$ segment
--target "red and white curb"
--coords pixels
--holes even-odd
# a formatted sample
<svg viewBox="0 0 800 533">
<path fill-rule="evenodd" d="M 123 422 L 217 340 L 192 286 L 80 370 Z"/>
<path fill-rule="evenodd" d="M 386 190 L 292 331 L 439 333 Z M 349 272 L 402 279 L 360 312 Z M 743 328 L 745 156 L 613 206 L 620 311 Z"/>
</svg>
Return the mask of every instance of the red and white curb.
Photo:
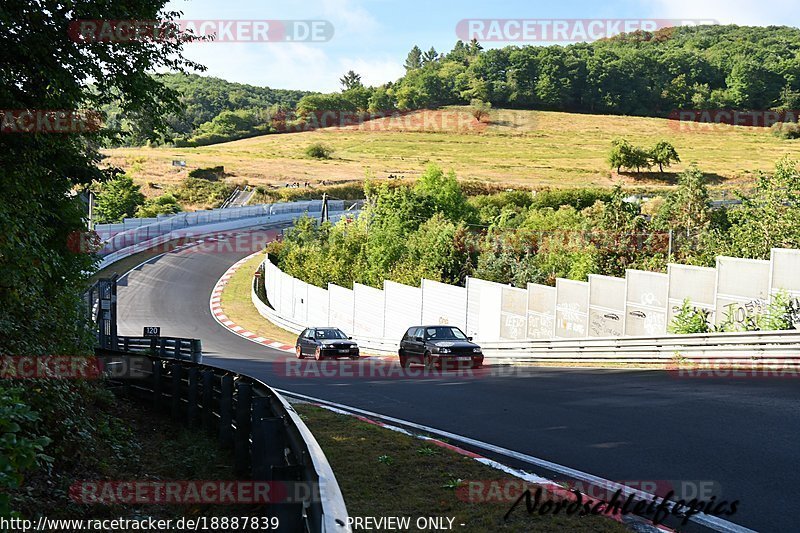
<svg viewBox="0 0 800 533">
<path fill-rule="evenodd" d="M 228 282 L 236 271 L 246 262 L 255 256 L 265 252 L 260 251 L 243 258 L 232 265 L 220 278 L 215 285 L 210 298 L 210 307 L 212 315 L 218 323 L 233 333 L 253 342 L 266 346 L 273 349 L 289 353 L 295 353 L 295 347 L 276 340 L 263 337 L 256 334 L 237 324 L 226 315 L 222 307 L 221 302 L 222 295 Z M 369 355 L 362 355 L 361 360 L 372 360 L 376 359 L 387 360 L 397 360 L 397 356 Z"/>
<path fill-rule="evenodd" d="M 235 272 L 246 262 L 257 255 L 263 255 L 264 251 L 259 251 L 241 259 L 235 263 L 222 275 L 213 288 L 210 299 L 210 309 L 213 317 L 218 323 L 232 332 L 246 339 L 273 349 L 290 353 L 294 353 L 294 347 L 273 339 L 269 339 L 249 331 L 233 322 L 225 313 L 221 305 L 221 297 L 226 285 Z"/>
</svg>

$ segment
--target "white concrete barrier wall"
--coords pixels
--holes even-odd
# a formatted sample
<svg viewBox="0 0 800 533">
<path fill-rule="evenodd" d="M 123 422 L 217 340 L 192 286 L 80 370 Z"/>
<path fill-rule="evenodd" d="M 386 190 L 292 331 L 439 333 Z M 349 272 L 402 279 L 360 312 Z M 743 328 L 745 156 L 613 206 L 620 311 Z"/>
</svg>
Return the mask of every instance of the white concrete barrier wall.
<svg viewBox="0 0 800 533">
<path fill-rule="evenodd" d="M 618 337 L 624 335 L 625 305 L 625 295 L 626 279 L 597 275 L 589 275 L 589 336 L 596 337 Z"/>
<path fill-rule="evenodd" d="M 694 307 L 707 310 L 712 324 L 715 319 L 716 291 L 716 282 L 717 276 L 715 268 L 704 267 L 689 265 L 669 264 L 667 274 L 669 278 L 667 317 L 667 324 L 671 323 L 684 300 L 688 299 L 690 304 Z"/>
<path fill-rule="evenodd" d="M 422 324 L 454 325 L 466 331 L 467 299 L 467 289 L 430 280 L 423 279 L 421 283 L 422 293 Z"/>
<path fill-rule="evenodd" d="M 329 326 L 329 294 L 327 290 L 313 285 L 308 285 L 308 308 L 306 325 L 311 327 Z"/>
<path fill-rule="evenodd" d="M 364 285 L 355 283 L 353 289 L 354 306 L 353 329 L 353 335 L 361 337 L 380 338 L 384 336 L 384 314 L 385 308 L 384 291 L 379 289 Z"/>
<path fill-rule="evenodd" d="M 528 323 L 527 338 L 531 340 L 550 339 L 554 337 L 555 327 L 556 288 L 539 284 L 527 283 L 528 301 Z"/>
<path fill-rule="evenodd" d="M 501 303 L 500 340 L 522 340 L 526 339 L 527 333 L 527 290 L 518 288 L 511 286 L 503 286 L 501 293 L 502 299 Z"/>
<path fill-rule="evenodd" d="M 792 249 L 773 249 L 771 253 L 770 286 L 770 293 L 773 294 L 780 290 L 784 290 L 796 298 L 800 298 L 800 250 Z"/>
<path fill-rule="evenodd" d="M 716 284 L 715 321 L 717 325 L 725 321 L 731 321 L 737 331 L 746 330 L 747 322 L 750 317 L 766 311 L 769 295 L 770 261 L 736 258 L 720 256 L 716 260 L 716 268 L 717 280 Z"/>
<path fill-rule="evenodd" d="M 666 309 L 668 304 L 669 286 L 669 276 L 665 274 L 638 270 L 627 269 L 626 274 L 625 325 L 624 331 L 626 336 L 655 336 L 667 334 Z"/>
<path fill-rule="evenodd" d="M 589 286 L 588 282 L 578 281 L 556 278 L 555 333 L 555 338 L 583 338 L 588 336 Z"/>
<path fill-rule="evenodd" d="M 293 297 L 294 301 L 293 310 L 293 317 L 295 321 L 303 323 L 308 323 L 308 290 L 309 286 L 307 283 L 295 278 L 294 278 Z"/>
<path fill-rule="evenodd" d="M 353 290 L 349 289 L 333 284 L 328 284 L 329 302 L 329 325 L 337 327 L 343 331 L 349 336 L 353 336 L 354 314 L 354 297 Z"/>
<path fill-rule="evenodd" d="M 409 327 L 422 324 L 422 289 L 386 280 L 384 284 L 385 307 L 384 314 L 384 337 L 388 339 L 400 339 Z"/>
<path fill-rule="evenodd" d="M 500 339 L 502 301 L 502 291 L 503 285 L 494 282 L 468 277 L 466 281 L 467 301 L 466 333 L 477 340 L 488 339 Z"/>
<path fill-rule="evenodd" d="M 624 278 L 591 275 L 588 282 L 556 279 L 556 288 L 532 283 L 523 289 L 469 277 L 465 288 L 425 279 L 418 288 L 385 280 L 382 290 L 356 283 L 352 289 L 329 284 L 327 289 L 303 283 L 285 274 L 268 260 L 265 265 L 265 286 L 275 314 L 297 326 L 334 326 L 357 338 L 366 339 L 390 351 L 410 326 L 422 324 L 451 324 L 459 327 L 478 341 L 486 343 L 558 339 L 633 337 L 658 337 L 666 334 L 668 322 L 685 297 L 695 306 L 714 312 L 731 305 L 748 310 L 753 302 L 764 301 L 781 289 L 800 300 L 800 250 L 775 249 L 769 262 L 720 257 L 715 268 L 670 264 L 667 274 L 629 270 Z"/>
</svg>

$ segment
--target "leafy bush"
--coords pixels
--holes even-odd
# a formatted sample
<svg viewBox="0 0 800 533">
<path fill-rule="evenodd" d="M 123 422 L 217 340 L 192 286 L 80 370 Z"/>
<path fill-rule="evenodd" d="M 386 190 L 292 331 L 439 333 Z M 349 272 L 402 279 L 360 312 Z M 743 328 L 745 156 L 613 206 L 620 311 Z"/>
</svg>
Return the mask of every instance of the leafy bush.
<svg viewBox="0 0 800 533">
<path fill-rule="evenodd" d="M 50 443 L 50 439 L 42 436 L 29 436 L 25 434 L 24 427 L 39 421 L 39 415 L 34 411 L 23 401 L 24 391 L 19 387 L 12 387 L 8 388 L 0 382 L 0 517 L 12 517 L 11 503 L 8 491 L 20 488 L 23 480 L 23 474 L 34 467 L 39 459 L 47 459 L 43 454 L 44 447 Z"/>
<path fill-rule="evenodd" d="M 210 181 L 217 181 L 224 178 L 225 176 L 224 166 L 215 166 L 217 167 L 200 168 L 191 170 L 188 175 L 191 178 L 195 178 L 204 179 Z"/>
<path fill-rule="evenodd" d="M 150 198 L 146 200 L 144 205 L 139 207 L 135 216 L 142 218 L 150 218 L 155 217 L 160 214 L 175 214 L 181 212 L 182 209 L 174 195 L 168 193 L 155 198 Z"/>
<path fill-rule="evenodd" d="M 330 159 L 334 151 L 330 146 L 325 145 L 321 143 L 314 143 L 305 148 L 305 154 L 309 157 L 316 159 Z"/>
<path fill-rule="evenodd" d="M 122 174 L 102 184 L 96 196 L 94 212 L 96 223 L 112 223 L 121 222 L 124 218 L 135 216 L 137 209 L 145 203 L 145 198 L 140 189 L 129 176 Z"/>
<path fill-rule="evenodd" d="M 704 309 L 697 308 L 692 305 L 687 297 L 677 312 L 668 328 L 669 333 L 677 334 L 708 333 L 710 330 L 708 319 L 710 312 Z"/>
<path fill-rule="evenodd" d="M 593 205 L 598 201 L 602 201 L 606 202 L 610 200 L 613 192 L 607 189 L 593 188 L 583 188 L 581 189 L 557 189 L 551 190 L 547 189 L 537 192 L 534 196 L 530 206 L 534 209 L 548 208 L 557 209 L 562 206 L 569 206 L 574 207 L 578 211 Z"/>
<path fill-rule="evenodd" d="M 758 318 L 757 323 L 760 330 L 772 331 L 779 330 L 789 330 L 794 329 L 794 320 L 795 314 L 794 301 L 786 291 L 782 290 L 773 295 L 767 307 L 767 312 Z"/>
<path fill-rule="evenodd" d="M 472 114 L 476 120 L 481 121 L 489 117 L 491 107 L 491 103 L 485 102 L 479 99 L 472 99 L 470 103 L 471 109 Z"/>
<path fill-rule="evenodd" d="M 793 122 L 777 122 L 772 125 L 770 129 L 773 135 L 782 139 L 795 139 L 800 138 L 800 125 Z"/>
<path fill-rule="evenodd" d="M 342 200 L 356 200 L 365 198 L 364 182 L 360 181 L 334 185 L 296 188 L 292 187 L 276 187 L 256 186 L 256 195 L 251 203 L 261 203 L 284 202 L 313 200 L 322 198 L 323 193 L 326 193 L 329 197 Z"/>
<path fill-rule="evenodd" d="M 234 187 L 224 182 L 210 181 L 202 179 L 188 177 L 172 192 L 177 199 L 185 203 L 206 207 L 218 207 L 231 193 Z"/>
</svg>

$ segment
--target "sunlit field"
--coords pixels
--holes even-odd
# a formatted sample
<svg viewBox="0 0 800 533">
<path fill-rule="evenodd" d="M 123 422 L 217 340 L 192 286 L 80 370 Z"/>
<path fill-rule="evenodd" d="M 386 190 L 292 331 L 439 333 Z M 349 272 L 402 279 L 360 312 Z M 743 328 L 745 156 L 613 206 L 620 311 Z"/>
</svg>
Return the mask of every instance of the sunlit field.
<svg viewBox="0 0 800 533">
<path fill-rule="evenodd" d="M 198 148 L 129 148 L 109 150 L 107 163 L 125 168 L 147 190 L 147 184 L 168 185 L 185 177 L 191 169 L 222 165 L 231 180 L 253 184 L 273 184 L 359 180 L 369 174 L 377 178 L 392 176 L 415 177 L 431 161 L 455 171 L 460 179 L 536 187 L 610 186 L 616 183 L 657 187 L 674 183 L 676 173 L 694 161 L 710 176 L 712 185 L 734 186 L 747 181 L 759 170 L 769 170 L 783 154 L 798 152 L 799 142 L 777 139 L 766 128 L 686 123 L 666 119 L 534 111 L 496 110 L 482 123 L 474 119 L 467 108 L 452 107 L 441 111 L 422 111 L 398 118 L 384 118 L 358 125 L 262 136 Z M 656 169 L 640 174 L 624 171 L 620 177 L 608 167 L 606 160 L 612 138 L 624 137 L 634 144 L 649 147 L 663 139 L 675 144 L 682 161 L 661 175 Z M 314 160 L 304 154 L 306 147 L 315 142 L 325 143 L 335 150 L 330 160 Z M 173 160 L 186 160 L 186 168 L 172 166 Z"/>
</svg>

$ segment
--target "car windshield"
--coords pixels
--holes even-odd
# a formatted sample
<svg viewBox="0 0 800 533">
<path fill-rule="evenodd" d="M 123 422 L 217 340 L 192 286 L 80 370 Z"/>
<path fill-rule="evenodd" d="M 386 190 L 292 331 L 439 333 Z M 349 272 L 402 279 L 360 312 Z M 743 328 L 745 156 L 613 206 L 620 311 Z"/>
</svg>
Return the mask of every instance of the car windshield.
<svg viewBox="0 0 800 533">
<path fill-rule="evenodd" d="M 436 340 L 466 340 L 466 336 L 458 327 L 441 326 L 443 327 L 434 327 L 426 328 L 425 335 L 425 339 Z"/>
<path fill-rule="evenodd" d="M 347 337 L 341 330 L 334 328 L 329 328 L 327 329 L 317 329 L 315 332 L 315 339 L 346 339 Z"/>
</svg>

